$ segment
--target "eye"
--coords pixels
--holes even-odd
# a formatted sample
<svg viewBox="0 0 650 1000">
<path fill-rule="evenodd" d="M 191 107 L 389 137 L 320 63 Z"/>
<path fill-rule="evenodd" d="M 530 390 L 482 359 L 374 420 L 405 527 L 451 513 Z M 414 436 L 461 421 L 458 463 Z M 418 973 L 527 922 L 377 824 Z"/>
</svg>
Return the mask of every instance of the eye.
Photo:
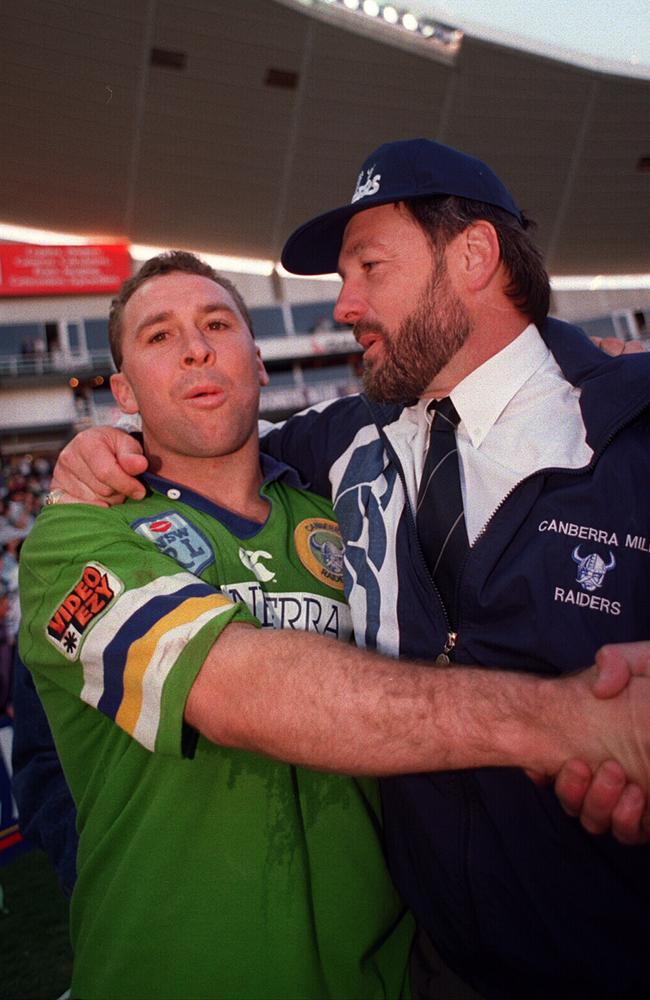
<svg viewBox="0 0 650 1000">
<path fill-rule="evenodd" d="M 225 330 L 229 328 L 229 324 L 225 320 L 221 319 L 213 319 L 207 322 L 207 329 L 213 331 L 221 331 Z"/>
<path fill-rule="evenodd" d="M 368 261 L 364 261 L 361 263 L 361 267 L 364 272 L 368 273 L 377 266 L 378 262 L 373 260 Z"/>
<path fill-rule="evenodd" d="M 159 343 L 164 342 L 168 335 L 168 331 L 164 330 L 156 330 L 147 338 L 147 343 Z"/>
</svg>

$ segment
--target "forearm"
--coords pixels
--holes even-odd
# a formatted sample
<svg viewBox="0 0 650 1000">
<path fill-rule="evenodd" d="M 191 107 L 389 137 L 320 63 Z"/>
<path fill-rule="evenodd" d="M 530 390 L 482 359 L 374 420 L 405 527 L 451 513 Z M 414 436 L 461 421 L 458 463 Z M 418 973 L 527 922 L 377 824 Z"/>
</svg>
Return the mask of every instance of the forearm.
<svg viewBox="0 0 650 1000">
<path fill-rule="evenodd" d="M 386 774 L 483 766 L 522 766 L 553 774 L 577 749 L 571 730 L 577 728 L 567 709 L 566 691 L 561 698 L 557 683 L 529 675 L 455 667 L 445 668 L 407 664 L 305 633 L 256 631 L 246 626 L 230 625 L 213 648 L 190 694 L 186 708 L 186 720 L 214 742 L 259 752 L 293 763 L 345 773 Z"/>
</svg>

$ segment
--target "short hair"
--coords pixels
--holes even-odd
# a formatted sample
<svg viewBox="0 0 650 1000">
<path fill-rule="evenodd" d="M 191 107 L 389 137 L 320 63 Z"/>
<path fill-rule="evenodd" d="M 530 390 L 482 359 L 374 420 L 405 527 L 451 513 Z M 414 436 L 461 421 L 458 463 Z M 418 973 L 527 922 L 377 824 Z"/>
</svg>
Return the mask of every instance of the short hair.
<svg viewBox="0 0 650 1000">
<path fill-rule="evenodd" d="M 453 196 L 436 196 L 427 198 L 416 198 L 405 200 L 402 204 L 428 237 L 435 250 L 441 249 L 474 222 L 484 219 L 493 225 L 497 233 L 502 261 L 510 279 L 505 293 L 525 316 L 539 327 L 543 324 L 549 311 L 550 299 L 550 283 L 541 252 L 532 239 L 528 231 L 535 228 L 535 223 L 522 214 L 522 222 L 505 210 L 489 204 Z"/>
<path fill-rule="evenodd" d="M 108 329 L 110 350 L 117 370 L 121 369 L 123 357 L 122 350 L 123 315 L 126 304 L 139 287 L 151 278 L 177 272 L 186 273 L 208 278 L 227 291 L 232 297 L 253 336 L 252 320 L 248 309 L 240 293 L 232 282 L 215 271 L 211 266 L 194 254 L 186 251 L 173 250 L 158 255 L 145 262 L 137 273 L 122 284 L 118 294 L 112 301 L 109 313 Z"/>
</svg>

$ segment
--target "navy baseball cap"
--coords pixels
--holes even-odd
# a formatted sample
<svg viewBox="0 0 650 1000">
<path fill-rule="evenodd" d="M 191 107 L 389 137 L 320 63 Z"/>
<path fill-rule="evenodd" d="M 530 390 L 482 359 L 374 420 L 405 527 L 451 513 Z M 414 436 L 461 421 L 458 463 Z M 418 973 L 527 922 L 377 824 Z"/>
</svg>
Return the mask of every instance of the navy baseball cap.
<svg viewBox="0 0 650 1000">
<path fill-rule="evenodd" d="M 498 206 L 522 221 L 522 216 L 507 188 L 487 165 L 478 159 L 452 148 L 430 140 L 420 138 L 383 144 L 365 160 L 358 177 L 355 190 L 350 203 L 321 215 L 302 225 L 288 239 L 283 250 L 281 260 L 287 271 L 303 275 L 331 273 L 336 271 L 344 230 L 349 220 L 357 213 L 377 206 L 412 198 L 439 195 L 452 195 Z"/>
</svg>

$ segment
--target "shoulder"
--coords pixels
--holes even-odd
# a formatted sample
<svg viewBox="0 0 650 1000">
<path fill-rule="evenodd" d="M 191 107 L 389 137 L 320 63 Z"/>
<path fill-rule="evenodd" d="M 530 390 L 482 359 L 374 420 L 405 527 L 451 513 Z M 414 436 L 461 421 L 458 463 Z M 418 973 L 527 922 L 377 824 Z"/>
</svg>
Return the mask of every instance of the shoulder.
<svg viewBox="0 0 650 1000">
<path fill-rule="evenodd" d="M 107 508 L 94 505 L 80 503 L 58 504 L 46 507 L 39 514 L 31 531 L 24 544 L 23 551 L 47 539 L 59 538 L 63 541 L 70 539 L 87 538 L 97 532 L 106 533 L 118 532 L 137 518 L 137 512 L 144 504 L 136 501 L 128 501 L 122 504 Z"/>
<path fill-rule="evenodd" d="M 127 545 L 140 548 L 146 543 L 131 528 L 131 521 L 136 519 L 140 505 L 132 500 L 119 506 L 104 508 L 86 504 L 56 504 L 41 511 L 22 548 L 20 564 L 23 580 L 28 571 L 45 581 L 58 576 L 65 566 L 81 566 L 87 559 L 101 557 L 102 553 L 110 552 L 120 541 Z"/>
<path fill-rule="evenodd" d="M 81 539 L 100 533 L 118 530 L 120 519 L 116 516 L 115 508 L 102 508 L 91 505 L 70 503 L 46 507 L 41 511 L 24 544 L 21 553 L 21 560 L 28 558 L 44 544 L 60 547 L 75 543 Z"/>
<path fill-rule="evenodd" d="M 591 382 L 598 385 L 599 392 L 605 400 L 609 395 L 622 401 L 630 394 L 634 409 L 650 402 L 650 354 L 645 352 L 614 356 L 607 354 L 594 344 L 583 329 L 575 325 L 549 317 L 540 331 L 543 338 L 553 354 L 566 379 L 575 385 L 584 388 Z"/>
<path fill-rule="evenodd" d="M 650 352 L 640 351 L 636 353 L 620 354 L 612 356 L 595 343 L 582 327 L 549 316 L 540 329 L 540 334 L 562 367 L 570 369 L 574 365 L 581 363 L 604 369 L 611 367 L 615 370 L 621 366 L 640 373 L 650 370 Z"/>
<path fill-rule="evenodd" d="M 310 454 L 322 464 L 328 464 L 337 459 L 364 428 L 375 425 L 383 426 L 394 421 L 402 411 L 402 406 L 374 404 L 363 394 L 355 394 L 323 403 L 295 414 L 263 436 L 261 444 L 263 450 L 272 454 L 301 470 L 300 458 Z"/>
<path fill-rule="evenodd" d="M 335 516 L 331 501 L 309 489 L 301 489 L 281 483 L 279 487 L 287 498 L 287 502 L 295 521 L 312 518 L 319 518 L 334 521 Z"/>
<path fill-rule="evenodd" d="M 355 394 L 321 403 L 294 414 L 270 432 L 269 438 L 291 438 L 297 440 L 304 436 L 305 444 L 313 428 L 327 428 L 328 434 L 334 441 L 338 436 L 345 437 L 350 427 L 359 426 L 370 421 L 371 417 L 364 395 Z"/>
</svg>

